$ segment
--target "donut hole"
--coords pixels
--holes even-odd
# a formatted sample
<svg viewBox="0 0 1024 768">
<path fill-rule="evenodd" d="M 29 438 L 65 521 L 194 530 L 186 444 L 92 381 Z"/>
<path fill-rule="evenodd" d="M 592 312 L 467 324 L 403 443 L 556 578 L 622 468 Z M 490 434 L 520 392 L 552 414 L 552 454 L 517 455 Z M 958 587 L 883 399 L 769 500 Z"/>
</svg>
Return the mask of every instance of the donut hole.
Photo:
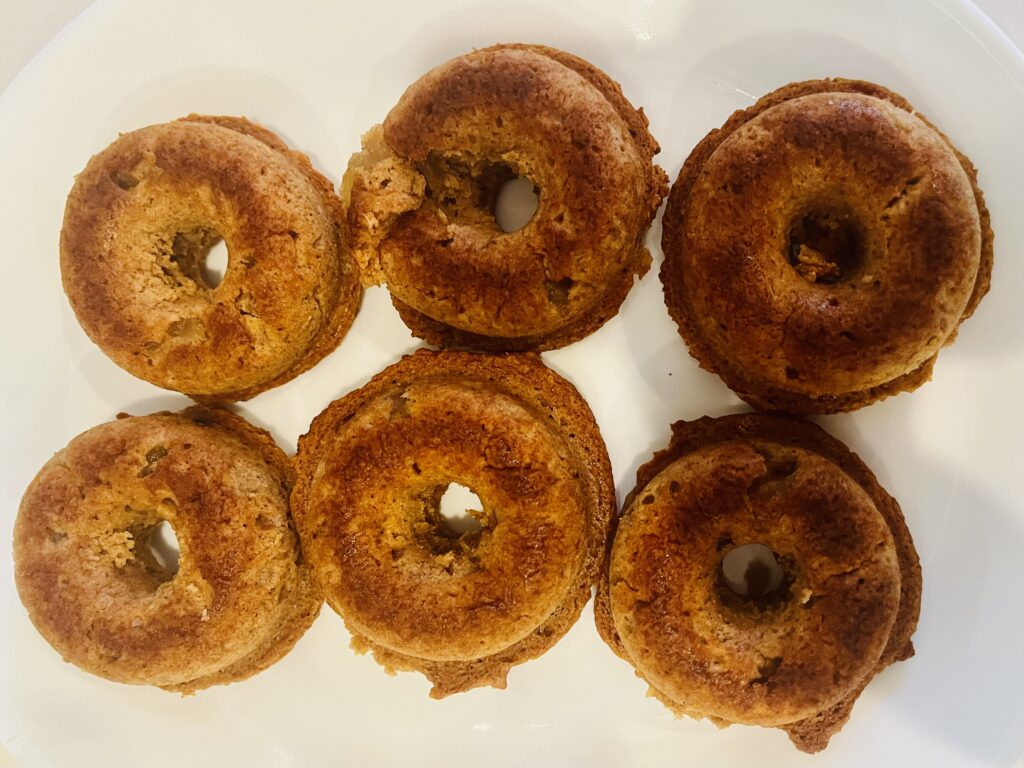
<svg viewBox="0 0 1024 768">
<path fill-rule="evenodd" d="M 506 233 L 514 233 L 524 228 L 531 221 L 539 206 L 539 190 L 533 181 L 526 176 L 518 175 L 514 169 L 502 163 L 498 163 L 485 166 L 475 179 L 479 205 L 488 211 L 493 218 L 499 229 Z"/>
<path fill-rule="evenodd" d="M 847 280 L 863 262 L 864 252 L 864 238 L 862 229 L 851 214 L 836 210 L 812 210 L 796 218 L 790 226 L 788 249 L 788 260 L 798 274 L 810 283 L 832 284 Z"/>
<path fill-rule="evenodd" d="M 539 192 L 534 182 L 508 165 L 458 156 L 430 153 L 425 161 L 416 166 L 425 178 L 425 197 L 441 210 L 448 221 L 459 224 L 492 227 L 506 233 L 513 233 L 525 227 L 531 220 L 539 205 Z M 442 240 L 440 246 L 450 245 L 451 240 Z"/>
<path fill-rule="evenodd" d="M 155 581 L 155 586 L 173 580 L 179 569 L 180 547 L 172 525 L 166 519 L 161 521 L 142 530 L 136 537 L 136 558 L 150 577 Z"/>
<path fill-rule="evenodd" d="M 221 235 L 214 230 L 206 228 L 198 228 L 175 233 L 172 243 L 170 261 L 184 276 L 202 288 L 209 290 L 216 288 L 222 281 L 227 271 L 229 257 L 228 248 Z"/>
<path fill-rule="evenodd" d="M 485 517 L 482 503 L 477 495 L 471 489 L 456 483 L 452 483 L 445 488 L 440 497 L 438 512 L 440 519 L 449 531 L 459 536 L 481 532 L 484 527 Z"/>
<path fill-rule="evenodd" d="M 203 280 L 209 288 L 214 288 L 221 283 L 226 273 L 228 265 L 228 250 L 224 239 L 219 239 L 209 250 L 200 267 Z"/>
<path fill-rule="evenodd" d="M 539 198 L 538 189 L 528 177 L 522 176 L 515 176 L 501 185 L 497 192 L 492 211 L 499 228 L 506 233 L 512 233 L 523 229 L 532 219 L 539 205 Z"/>
<path fill-rule="evenodd" d="M 723 582 L 730 592 L 746 601 L 763 604 L 775 602 L 783 598 L 788 587 L 785 571 L 770 548 L 760 543 L 748 543 L 731 548 L 722 558 L 720 569 Z"/>
<path fill-rule="evenodd" d="M 413 532 L 420 550 L 448 575 L 459 576 L 479 570 L 479 563 L 474 551 L 483 539 L 488 535 L 494 521 L 484 509 L 481 500 L 470 488 L 454 483 L 446 483 L 441 485 L 435 485 L 418 493 L 414 497 L 422 506 L 422 519 L 413 523 Z M 408 552 L 404 545 L 392 549 L 392 560 L 405 560 Z M 412 557 L 409 562 L 418 562 L 417 557 Z"/>
</svg>

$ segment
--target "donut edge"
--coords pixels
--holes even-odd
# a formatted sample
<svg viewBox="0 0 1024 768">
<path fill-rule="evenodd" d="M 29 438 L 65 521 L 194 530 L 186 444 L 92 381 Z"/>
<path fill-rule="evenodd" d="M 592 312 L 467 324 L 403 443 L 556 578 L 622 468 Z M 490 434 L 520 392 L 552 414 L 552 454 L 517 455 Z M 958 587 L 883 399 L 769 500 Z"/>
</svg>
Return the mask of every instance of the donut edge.
<svg viewBox="0 0 1024 768">
<path fill-rule="evenodd" d="M 667 309 L 691 355 L 702 368 L 719 376 L 726 385 L 751 406 L 761 410 L 793 414 L 818 415 L 852 411 L 900 393 L 913 391 L 931 379 L 938 352 L 917 368 L 878 386 L 846 393 L 814 397 L 752 382 L 731 368 L 705 343 L 696 323 L 692 320 L 683 289 L 673 274 L 681 272 L 678 258 L 682 251 L 681 232 L 691 191 L 705 164 L 717 148 L 734 132 L 761 113 L 786 101 L 817 93 L 858 93 L 882 99 L 915 116 L 936 133 L 957 157 L 971 184 L 979 217 L 981 240 L 980 260 L 973 290 L 957 326 L 944 343 L 947 347 L 955 340 L 959 324 L 971 316 L 990 287 L 994 255 L 994 234 L 991 227 L 991 217 L 977 180 L 977 171 L 970 159 L 955 146 L 949 138 L 900 95 L 882 86 L 868 81 L 840 78 L 827 78 L 790 83 L 766 94 L 749 107 L 734 112 L 720 128 L 713 129 L 691 150 L 670 190 L 662 220 L 662 249 L 664 257 L 659 273 Z"/>
<path fill-rule="evenodd" d="M 671 425 L 672 435 L 668 447 L 658 451 L 637 470 L 636 484 L 624 499 L 621 513 L 613 522 L 612 542 L 620 519 L 628 514 L 634 497 L 662 471 L 679 458 L 705 447 L 733 440 L 760 439 L 812 451 L 835 464 L 858 484 L 870 497 L 890 529 L 897 551 L 901 575 L 901 592 L 898 612 L 886 646 L 876 667 L 853 691 L 835 704 L 809 718 L 778 727 L 785 731 L 798 750 L 809 753 L 821 751 L 848 720 L 855 702 L 874 675 L 894 663 L 914 656 L 912 637 L 919 619 L 922 588 L 920 560 L 898 502 L 880 485 L 871 469 L 843 443 L 812 422 L 791 416 L 751 413 L 715 417 L 705 416 L 693 421 L 678 421 Z M 611 545 L 598 584 L 594 605 L 595 622 L 599 635 L 614 653 L 632 666 L 632 662 L 615 629 L 611 611 L 608 574 Z M 678 717 L 690 716 L 682 707 L 651 685 L 648 691 Z M 709 718 L 721 728 L 731 724 L 716 718 Z M 641 673 L 634 668 L 635 674 L 643 679 Z"/>
<path fill-rule="evenodd" d="M 594 518 L 590 521 L 586 551 L 576 584 L 546 621 L 525 638 L 495 654 L 478 659 L 462 661 L 432 661 L 399 653 L 377 644 L 348 627 L 353 650 L 361 654 L 369 652 L 390 675 L 402 670 L 422 673 L 432 685 L 429 697 L 437 699 L 483 686 L 505 689 L 510 668 L 544 654 L 576 623 L 597 582 L 611 539 L 612 522 L 616 513 L 614 485 L 607 450 L 591 410 L 574 385 L 549 368 L 534 354 L 492 356 L 465 351 L 420 349 L 382 370 L 363 386 L 332 402 L 314 419 L 307 433 L 300 437 L 294 462 L 297 478 L 292 494 L 292 510 L 305 510 L 312 477 L 322 452 L 334 435 L 337 425 L 388 389 L 405 386 L 420 379 L 447 376 L 465 377 L 493 384 L 524 403 L 539 416 L 551 418 L 567 444 L 574 452 L 580 468 L 586 472 L 593 502 Z"/>
</svg>

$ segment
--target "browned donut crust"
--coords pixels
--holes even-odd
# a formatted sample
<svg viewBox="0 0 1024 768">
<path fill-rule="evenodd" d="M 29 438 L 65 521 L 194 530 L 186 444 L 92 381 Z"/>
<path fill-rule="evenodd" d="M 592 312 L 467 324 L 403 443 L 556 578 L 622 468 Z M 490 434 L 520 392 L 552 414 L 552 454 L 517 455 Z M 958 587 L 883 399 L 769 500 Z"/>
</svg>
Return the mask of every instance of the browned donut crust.
<svg viewBox="0 0 1024 768">
<path fill-rule="evenodd" d="M 485 685 L 504 689 L 509 668 L 544 653 L 575 623 L 590 594 L 603 560 L 615 503 L 609 460 L 592 413 L 575 388 L 532 355 L 486 356 L 463 352 L 421 350 L 379 373 L 365 386 L 330 404 L 299 441 L 292 503 L 300 536 L 332 607 L 343 617 L 357 652 L 370 651 L 387 670 L 418 670 L 431 681 L 434 699 Z M 459 535 L 446 526 L 439 512 L 439 500 L 450 483 L 459 483 L 479 495 L 483 509 L 473 512 L 483 529 Z"/>
<path fill-rule="evenodd" d="M 363 137 L 363 150 L 351 158 L 342 186 L 349 238 L 366 285 L 386 283 L 401 317 L 414 334 L 434 344 L 494 351 L 537 351 L 564 346 L 593 332 L 617 312 L 636 276 L 643 276 L 651 261 L 642 239 L 667 190 L 667 176 L 651 159 L 660 149 L 647 129 L 647 117 L 626 100 L 618 84 L 590 63 L 556 49 L 531 45 L 499 45 L 458 57 L 428 72 L 409 88 L 382 124 Z M 518 175 L 532 179 L 539 190 L 539 207 L 530 222 L 518 232 L 504 233 L 494 221 L 493 206 L 502 183 Z"/>
<path fill-rule="evenodd" d="M 993 232 L 973 164 L 898 94 L 863 80 L 826 79 L 791 84 L 767 95 L 707 135 L 691 153 L 672 188 L 663 219 L 664 262 L 660 270 L 667 306 L 694 358 L 756 408 L 797 413 L 828 413 L 853 410 L 899 392 L 913 390 L 929 379 L 939 349 L 954 340 L 959 323 L 971 315 L 989 288 L 993 256 Z M 828 254 L 799 244 L 801 220 L 824 215 L 824 229 L 851 227 L 862 262 L 836 272 Z"/>
<path fill-rule="evenodd" d="M 854 702 L 875 673 L 892 663 L 914 655 L 911 640 L 920 611 L 921 573 L 917 554 L 899 506 L 856 455 L 813 423 L 779 416 L 746 414 L 674 423 L 671 444 L 638 470 L 636 488 L 628 495 L 594 602 L 598 632 L 617 655 L 630 662 L 651 686 L 651 693 L 679 716 L 707 717 L 722 726 L 737 722 L 783 728 L 800 751 L 819 752 L 847 720 Z M 775 552 L 787 578 L 783 599 L 759 604 L 739 598 L 721 583 L 720 560 L 729 548 L 752 542 L 765 543 Z M 705 643 L 692 641 L 703 631 L 712 632 Z M 620 632 L 633 634 L 628 649 Z"/>
<path fill-rule="evenodd" d="M 314 365 L 340 343 L 356 314 L 361 294 L 357 273 L 340 236 L 341 205 L 328 180 L 314 170 L 306 155 L 291 150 L 273 133 L 242 118 L 194 116 L 124 134 L 90 161 L 69 194 L 61 237 L 61 267 L 64 289 L 83 329 L 117 365 L 151 383 L 207 401 L 243 400 L 288 381 Z M 201 266 L 211 247 L 222 238 L 228 247 L 229 266 L 220 284 L 209 286 Z"/>
<path fill-rule="evenodd" d="M 282 658 L 313 622 L 324 599 L 310 567 L 303 559 L 290 517 L 288 500 L 293 480 L 292 465 L 268 433 L 223 409 L 195 406 L 180 412 L 121 418 L 84 432 L 48 461 L 25 492 L 14 529 L 15 578 L 19 594 L 40 634 L 69 662 L 90 673 L 118 682 L 153 685 L 183 694 L 248 678 Z M 146 542 L 163 520 L 172 524 L 180 549 L 179 569 L 173 574 L 154 557 Z"/>
</svg>

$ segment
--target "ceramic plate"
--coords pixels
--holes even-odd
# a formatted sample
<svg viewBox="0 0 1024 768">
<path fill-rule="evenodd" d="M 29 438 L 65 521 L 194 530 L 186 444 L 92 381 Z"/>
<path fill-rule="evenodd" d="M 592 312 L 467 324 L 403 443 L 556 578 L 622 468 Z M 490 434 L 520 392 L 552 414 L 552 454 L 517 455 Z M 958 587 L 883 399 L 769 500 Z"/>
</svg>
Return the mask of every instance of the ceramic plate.
<svg viewBox="0 0 1024 768">
<path fill-rule="evenodd" d="M 57 254 L 63 203 L 76 172 L 120 132 L 194 112 L 245 115 L 276 130 L 337 182 L 363 131 L 381 120 L 409 83 L 447 58 L 499 41 L 535 41 L 575 52 L 607 71 L 648 115 L 671 177 L 700 137 L 763 93 L 794 80 L 838 76 L 875 80 L 904 95 L 976 162 L 997 233 L 992 292 L 935 367 L 934 380 L 918 391 L 820 423 L 855 448 L 902 504 L 922 559 L 925 590 L 915 658 L 881 673 L 858 702 L 850 723 L 814 761 L 816 766 L 923 765 L 1010 765 L 1024 753 L 1024 662 L 1021 657 L 1024 526 L 1024 411 L 1018 402 L 1024 379 L 1024 218 L 1019 212 L 1024 165 L 1024 59 L 969 3 L 950 0 L 712 1 L 472 2 L 329 2 L 109 0 L 99 2 L 59 35 L 0 97 L 0 210 L 4 296 L 0 304 L 0 531 L 9 537 L 20 495 L 38 468 L 73 436 L 124 411 L 139 414 L 186 405 L 186 400 L 135 379 L 111 364 L 80 330 L 61 292 Z M 248 682 L 209 690 L 190 698 L 107 682 L 66 665 L 34 631 L 15 595 L 9 545 L 0 545 L 0 765 L 293 766 L 435 764 L 458 766 L 809 765 L 780 731 L 675 720 L 597 637 L 590 612 L 544 657 L 512 670 L 507 691 L 482 689 L 437 702 L 419 675 L 388 676 L 369 658 L 351 653 L 342 623 L 328 608 L 286 659 Z M 744 410 L 738 399 L 690 359 L 665 310 L 658 281 L 660 222 L 648 235 L 656 266 L 634 288 L 618 316 L 589 338 L 543 358 L 577 385 L 592 406 L 608 444 L 621 501 L 640 463 L 667 443 L 671 421 Z M 381 289 L 372 289 L 343 346 L 313 370 L 239 408 L 289 450 L 322 408 L 416 346 Z"/>
</svg>

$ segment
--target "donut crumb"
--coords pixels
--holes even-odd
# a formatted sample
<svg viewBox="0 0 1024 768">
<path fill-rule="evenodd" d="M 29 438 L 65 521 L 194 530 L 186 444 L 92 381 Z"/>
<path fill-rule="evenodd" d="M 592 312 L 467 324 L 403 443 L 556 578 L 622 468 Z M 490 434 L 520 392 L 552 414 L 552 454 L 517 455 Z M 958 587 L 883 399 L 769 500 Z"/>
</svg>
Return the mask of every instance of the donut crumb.
<svg viewBox="0 0 1024 768">
<path fill-rule="evenodd" d="M 750 681 L 750 685 L 760 685 L 767 684 L 772 676 L 778 671 L 783 661 L 783 657 L 771 657 L 765 659 L 758 667 L 758 677 Z"/>
</svg>

